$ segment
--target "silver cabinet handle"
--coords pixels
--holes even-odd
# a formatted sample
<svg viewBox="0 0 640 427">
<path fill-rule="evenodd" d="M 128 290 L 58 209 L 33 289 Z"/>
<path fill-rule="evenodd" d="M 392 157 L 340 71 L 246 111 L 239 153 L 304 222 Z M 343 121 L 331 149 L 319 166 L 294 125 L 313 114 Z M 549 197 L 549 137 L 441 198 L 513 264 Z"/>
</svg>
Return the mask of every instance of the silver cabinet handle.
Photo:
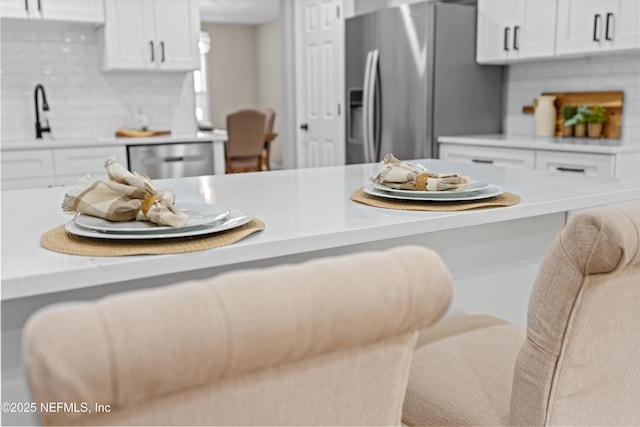
<svg viewBox="0 0 640 427">
<path fill-rule="evenodd" d="M 161 52 L 161 62 L 165 62 L 165 46 L 164 41 L 162 41 L 160 42 Z"/>
<path fill-rule="evenodd" d="M 28 4 L 28 0 L 25 0 L 25 9 L 28 13 L 29 8 Z"/>
<path fill-rule="evenodd" d="M 151 56 L 150 55 L 151 61 L 152 62 L 156 61 L 155 60 L 154 43 L 153 41 L 149 41 Z"/>
<path fill-rule="evenodd" d="M 513 46 L 514 50 L 519 50 L 518 36 L 518 32 L 520 28 L 519 26 L 515 26 L 514 29 Z"/>
<path fill-rule="evenodd" d="M 561 167 L 556 167 L 556 170 L 562 172 L 568 172 L 581 173 L 585 173 L 585 169 L 583 168 L 579 168 Z"/>
<path fill-rule="evenodd" d="M 494 162 L 494 160 L 486 159 L 471 159 L 471 162 L 475 163 L 488 164 L 493 164 Z"/>
</svg>

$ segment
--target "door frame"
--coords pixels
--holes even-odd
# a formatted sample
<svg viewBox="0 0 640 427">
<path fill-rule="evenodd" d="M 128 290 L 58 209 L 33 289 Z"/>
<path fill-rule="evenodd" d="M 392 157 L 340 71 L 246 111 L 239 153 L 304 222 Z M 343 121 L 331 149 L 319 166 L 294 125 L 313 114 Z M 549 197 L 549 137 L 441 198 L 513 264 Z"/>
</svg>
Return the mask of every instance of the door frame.
<svg viewBox="0 0 640 427">
<path fill-rule="evenodd" d="M 297 126 L 297 112 L 296 69 L 296 48 L 295 43 L 296 25 L 294 0 L 280 0 L 281 49 L 281 75 L 282 79 L 281 86 L 282 110 L 281 131 L 283 135 L 282 155 L 283 169 L 293 169 L 297 168 L 297 141 L 298 137 Z"/>
</svg>

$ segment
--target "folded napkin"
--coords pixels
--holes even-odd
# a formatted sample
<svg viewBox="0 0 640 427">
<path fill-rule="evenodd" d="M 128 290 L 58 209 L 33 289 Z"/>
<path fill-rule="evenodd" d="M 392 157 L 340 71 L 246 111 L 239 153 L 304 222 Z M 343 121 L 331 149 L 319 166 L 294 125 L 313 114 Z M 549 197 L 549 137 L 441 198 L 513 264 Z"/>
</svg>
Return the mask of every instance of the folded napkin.
<svg viewBox="0 0 640 427">
<path fill-rule="evenodd" d="M 110 157 L 105 163 L 105 167 L 109 180 L 105 181 L 95 180 L 92 176 L 87 176 L 81 179 L 77 187 L 67 193 L 64 198 L 62 205 L 63 211 L 67 213 L 81 213 L 113 221 L 127 221 L 132 220 L 149 221 L 159 225 L 177 227 L 184 226 L 189 218 L 187 214 L 174 207 L 175 193 L 173 189 L 156 190 L 148 176 L 136 173 L 132 173 Z"/>
<path fill-rule="evenodd" d="M 397 159 L 393 154 L 390 153 L 385 156 L 378 174 L 372 178 L 372 182 L 396 189 L 426 191 L 460 191 L 466 189 L 469 183 L 469 178 L 456 173 L 436 174 L 430 173 L 421 165 L 414 165 L 410 163 L 404 163 Z"/>
</svg>

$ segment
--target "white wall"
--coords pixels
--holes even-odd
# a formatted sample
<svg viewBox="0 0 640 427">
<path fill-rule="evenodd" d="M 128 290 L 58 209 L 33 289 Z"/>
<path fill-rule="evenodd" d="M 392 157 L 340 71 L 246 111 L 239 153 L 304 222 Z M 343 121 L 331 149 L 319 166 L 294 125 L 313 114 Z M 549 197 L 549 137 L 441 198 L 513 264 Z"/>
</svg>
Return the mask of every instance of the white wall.
<svg viewBox="0 0 640 427">
<path fill-rule="evenodd" d="M 226 128 L 226 117 L 229 113 L 245 108 L 256 106 L 258 102 L 258 70 L 257 53 L 255 40 L 256 27 L 251 25 L 219 24 L 201 23 L 201 29 L 209 34 L 211 41 L 211 48 L 208 56 L 209 68 L 209 74 L 208 78 L 213 127 Z"/>
<path fill-rule="evenodd" d="M 507 66 L 504 81 L 506 97 L 505 102 L 503 130 L 506 134 L 531 135 L 535 134 L 534 115 L 522 113 L 522 106 L 531 105 L 533 101 L 541 92 L 607 91 L 624 90 L 624 100 L 621 138 L 631 144 L 640 144 L 640 53 L 620 54 L 585 58 L 534 62 Z"/>
<path fill-rule="evenodd" d="M 258 26 L 256 36 L 259 69 L 258 78 L 259 82 L 258 87 L 258 102 L 260 106 L 272 108 L 276 113 L 274 125 L 274 132 L 278 133 L 278 137 L 272 142 L 270 157 L 273 168 L 281 168 L 283 163 L 282 156 L 282 145 L 284 137 L 281 131 L 282 105 L 282 72 L 281 49 L 281 28 L 279 20 L 274 22 Z"/>
<path fill-rule="evenodd" d="M 35 121 L 34 88 L 38 82 L 44 85 L 50 109 L 50 122 L 53 138 L 60 139 L 92 138 L 113 136 L 116 128 L 133 126 L 133 117 L 140 105 L 149 118 L 149 124 L 151 129 L 170 129 L 175 134 L 193 134 L 196 130 L 192 72 L 101 72 L 101 50 L 98 44 L 95 27 L 84 24 L 2 19 L 0 32 L 1 64 L 1 128 L 0 137 L 3 145 L 12 141 L 35 138 L 34 125 Z"/>
<path fill-rule="evenodd" d="M 268 107 L 277 111 L 274 129 L 279 135 L 272 144 L 271 161 L 273 168 L 279 168 L 282 164 L 282 150 L 283 138 L 280 131 L 280 124 L 282 115 L 281 88 L 282 73 L 281 68 L 281 44 L 280 21 L 276 21 L 261 25 L 250 25 L 207 23 L 201 23 L 202 30 L 208 32 L 211 39 L 211 49 L 209 53 L 209 73 L 211 117 L 214 127 L 226 128 L 226 118 L 228 114 L 243 108 L 259 108 Z"/>
</svg>

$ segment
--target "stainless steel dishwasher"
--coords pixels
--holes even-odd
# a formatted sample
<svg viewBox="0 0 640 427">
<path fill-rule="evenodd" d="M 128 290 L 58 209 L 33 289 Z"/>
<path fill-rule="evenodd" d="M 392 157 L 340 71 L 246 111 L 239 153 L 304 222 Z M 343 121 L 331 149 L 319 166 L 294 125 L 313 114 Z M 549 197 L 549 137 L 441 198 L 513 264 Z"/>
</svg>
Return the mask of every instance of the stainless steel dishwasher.
<svg viewBox="0 0 640 427">
<path fill-rule="evenodd" d="M 136 145 L 127 145 L 128 165 L 129 170 L 145 174 L 152 179 L 174 178 L 214 174 L 213 153 L 213 146 L 211 142 L 189 142 L 187 143 L 167 143 Z"/>
</svg>

